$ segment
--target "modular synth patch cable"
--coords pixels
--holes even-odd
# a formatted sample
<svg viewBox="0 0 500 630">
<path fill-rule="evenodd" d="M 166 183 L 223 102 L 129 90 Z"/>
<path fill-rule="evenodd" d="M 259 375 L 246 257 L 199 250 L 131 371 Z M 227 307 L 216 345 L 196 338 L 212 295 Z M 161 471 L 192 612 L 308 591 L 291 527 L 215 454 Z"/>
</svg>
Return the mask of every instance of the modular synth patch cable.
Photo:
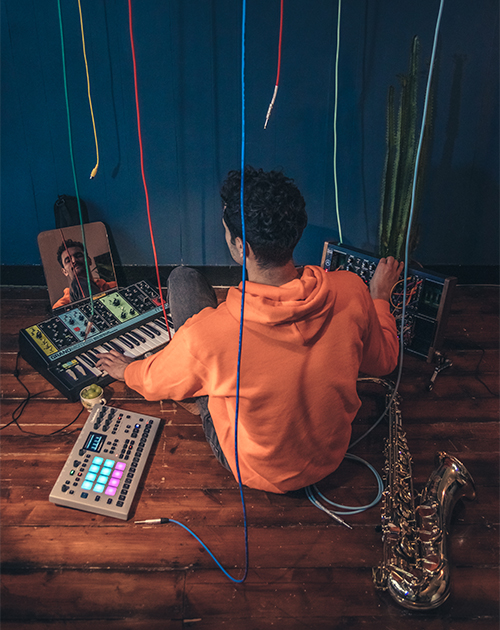
<svg viewBox="0 0 500 630">
<path fill-rule="evenodd" d="M 407 285 L 406 296 L 403 296 L 403 278 L 394 286 L 391 297 L 391 311 L 399 325 L 404 301 L 406 298 L 406 313 L 403 334 L 404 347 L 407 352 L 420 356 L 431 362 L 442 346 L 444 331 L 451 305 L 452 295 L 457 279 L 421 269 L 408 268 L 407 272 Z M 326 271 L 345 270 L 357 273 L 368 285 L 380 259 L 364 251 L 325 241 L 321 265 Z"/>
</svg>

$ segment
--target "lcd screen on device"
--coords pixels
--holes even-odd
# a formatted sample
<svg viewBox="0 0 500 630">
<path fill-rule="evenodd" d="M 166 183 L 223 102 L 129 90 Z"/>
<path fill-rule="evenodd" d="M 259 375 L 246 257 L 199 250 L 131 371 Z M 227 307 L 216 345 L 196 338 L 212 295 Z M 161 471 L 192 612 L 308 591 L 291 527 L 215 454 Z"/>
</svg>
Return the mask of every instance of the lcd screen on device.
<svg viewBox="0 0 500 630">
<path fill-rule="evenodd" d="M 106 436 L 102 434 L 98 434 L 93 432 L 89 433 L 89 434 L 84 446 L 86 450 L 99 453 L 105 441 Z"/>
</svg>

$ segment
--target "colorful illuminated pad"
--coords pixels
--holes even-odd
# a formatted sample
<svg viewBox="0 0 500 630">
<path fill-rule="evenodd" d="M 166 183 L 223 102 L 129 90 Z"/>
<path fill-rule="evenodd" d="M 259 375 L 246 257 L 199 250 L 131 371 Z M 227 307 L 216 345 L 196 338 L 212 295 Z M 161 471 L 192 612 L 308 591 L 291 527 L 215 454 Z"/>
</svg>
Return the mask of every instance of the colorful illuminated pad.
<svg viewBox="0 0 500 630">
<path fill-rule="evenodd" d="M 121 462 L 116 463 L 116 470 L 112 470 L 115 468 L 115 461 L 110 459 L 105 460 L 101 457 L 95 456 L 92 461 L 88 471 L 81 486 L 82 490 L 91 490 L 97 493 L 104 493 L 109 496 L 114 496 L 117 490 L 119 484 L 119 480 L 122 476 L 125 464 Z M 116 473 L 118 476 L 112 476 Z"/>
<path fill-rule="evenodd" d="M 53 503 L 126 520 L 129 514 L 160 420 L 105 405 L 101 408 L 92 410 L 51 492 L 49 499 Z"/>
</svg>

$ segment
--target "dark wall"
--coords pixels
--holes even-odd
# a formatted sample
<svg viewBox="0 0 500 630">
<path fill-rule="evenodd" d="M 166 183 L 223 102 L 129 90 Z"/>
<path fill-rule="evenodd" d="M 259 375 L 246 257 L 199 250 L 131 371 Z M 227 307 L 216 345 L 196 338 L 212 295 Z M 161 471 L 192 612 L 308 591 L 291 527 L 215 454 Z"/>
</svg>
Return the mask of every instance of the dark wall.
<svg viewBox="0 0 500 630">
<path fill-rule="evenodd" d="M 231 263 L 222 237 L 219 185 L 229 169 L 239 168 L 241 137 L 241 3 L 234 0 L 148 0 L 132 2 L 146 171 L 159 264 L 227 265 Z M 434 131 L 420 215 L 420 242 L 416 255 L 423 264 L 496 264 L 498 239 L 498 1 L 445 1 L 438 49 L 433 117 Z M 280 87 L 268 129 L 262 128 L 276 78 L 279 0 L 248 0 L 246 38 L 246 162 L 264 168 L 281 168 L 296 180 L 306 199 L 310 223 L 297 250 L 296 262 L 319 262 L 323 240 L 337 237 L 333 181 L 333 122 L 337 3 L 330 0 L 286 0 Z M 59 194 L 75 195 L 69 152 L 57 1 L 2 0 L 2 263 L 10 265 L 40 264 L 36 234 L 54 227 L 53 204 Z M 106 222 L 122 264 L 153 264 L 140 168 L 127 4 L 126 0 L 84 0 L 82 4 L 92 95 L 100 152 L 100 167 L 96 179 L 89 180 L 95 155 L 76 0 L 61 2 L 62 8 L 73 145 L 80 194 L 89 208 L 90 220 Z M 342 5 L 338 118 L 338 173 L 340 212 L 345 243 L 375 251 L 385 146 L 386 95 L 390 84 L 398 88 L 398 75 L 407 71 L 411 38 L 417 34 L 421 41 L 421 99 L 424 91 L 439 1 L 353 0 Z"/>
</svg>

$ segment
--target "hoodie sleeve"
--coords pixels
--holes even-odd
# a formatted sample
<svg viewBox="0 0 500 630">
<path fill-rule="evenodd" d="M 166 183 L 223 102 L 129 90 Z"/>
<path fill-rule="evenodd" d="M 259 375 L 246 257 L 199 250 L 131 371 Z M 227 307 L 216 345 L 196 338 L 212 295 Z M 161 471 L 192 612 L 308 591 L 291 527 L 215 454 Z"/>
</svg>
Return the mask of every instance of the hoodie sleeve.
<svg viewBox="0 0 500 630">
<path fill-rule="evenodd" d="M 364 345 L 363 350 L 363 358 L 360 367 L 361 372 L 374 376 L 383 376 L 388 374 L 394 370 L 397 365 L 399 350 L 399 346 L 396 323 L 394 317 L 390 311 L 390 306 L 387 301 L 380 299 L 373 300 L 369 297 L 371 304 L 369 308 L 369 323 L 366 336 L 363 340 Z"/>
<path fill-rule="evenodd" d="M 190 397 L 204 395 L 203 382 L 204 367 L 190 352 L 185 343 L 183 331 L 179 330 L 167 346 L 150 357 L 132 362 L 126 367 L 124 377 L 126 385 L 138 392 L 148 400 L 156 400 L 167 399 L 180 400 Z"/>
</svg>

